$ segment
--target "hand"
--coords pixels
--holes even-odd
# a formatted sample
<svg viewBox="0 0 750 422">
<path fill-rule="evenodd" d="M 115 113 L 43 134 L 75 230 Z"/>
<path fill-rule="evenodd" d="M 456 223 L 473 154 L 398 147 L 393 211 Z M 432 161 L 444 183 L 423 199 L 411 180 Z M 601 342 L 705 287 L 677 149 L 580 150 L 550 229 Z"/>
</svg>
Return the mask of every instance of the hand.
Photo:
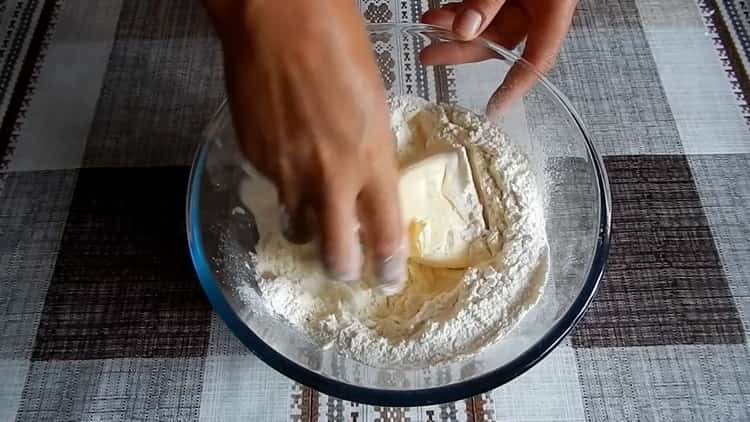
<svg viewBox="0 0 750 422">
<path fill-rule="evenodd" d="M 382 83 L 361 18 L 351 0 L 309 1 L 253 1 L 205 0 L 222 40 L 229 102 L 241 149 L 251 163 L 275 183 L 287 215 L 281 216 L 286 238 L 302 244 L 319 235 L 323 264 L 333 277 L 347 281 L 359 279 L 363 261 L 358 229 L 361 223 L 366 251 L 372 256 L 375 275 L 385 284 L 400 283 L 404 266 L 403 234 L 397 187 L 398 169 Z"/>
<path fill-rule="evenodd" d="M 571 23 L 577 0 L 465 0 L 460 3 L 450 3 L 440 8 L 427 11 L 422 18 L 422 22 L 442 27 L 453 31 L 464 41 L 472 40 L 480 35 L 484 38 L 497 43 L 509 50 L 514 50 L 525 38 L 526 42 L 522 57 L 539 71 L 543 73 L 549 70 L 555 61 Z M 498 57 L 479 43 L 449 42 L 432 44 L 421 52 L 421 61 L 427 65 L 469 63 Z M 501 110 L 524 95 L 538 79 L 538 75 L 528 67 L 516 64 L 509 71 L 500 87 L 493 96 L 487 109 Z"/>
</svg>

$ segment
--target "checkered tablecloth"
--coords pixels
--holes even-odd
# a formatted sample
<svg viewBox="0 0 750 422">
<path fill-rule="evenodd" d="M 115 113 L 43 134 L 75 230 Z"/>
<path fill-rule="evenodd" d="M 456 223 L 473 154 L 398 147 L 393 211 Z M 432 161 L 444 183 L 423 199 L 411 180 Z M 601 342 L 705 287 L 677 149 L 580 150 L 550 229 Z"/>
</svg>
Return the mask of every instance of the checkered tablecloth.
<svg viewBox="0 0 750 422">
<path fill-rule="evenodd" d="M 154 420 L 255 421 L 750 421 L 750 357 L 747 334 L 750 311 L 750 3 L 745 0 L 581 0 L 562 54 L 550 77 L 578 108 L 605 160 L 612 188 L 614 224 L 609 270 L 590 310 L 572 335 L 537 367 L 506 386 L 468 400 L 436 406 L 404 409 L 367 406 L 330 397 L 296 384 L 269 368 L 243 348 L 206 304 L 187 254 L 183 207 L 188 169 L 201 129 L 224 96 L 220 49 L 197 0 L 0 0 L 0 313 L 0 421 L 150 421 Z M 373 22 L 411 21 L 439 0 L 359 0 L 366 19 Z M 459 88 L 465 81 L 453 80 L 446 85 Z"/>
</svg>

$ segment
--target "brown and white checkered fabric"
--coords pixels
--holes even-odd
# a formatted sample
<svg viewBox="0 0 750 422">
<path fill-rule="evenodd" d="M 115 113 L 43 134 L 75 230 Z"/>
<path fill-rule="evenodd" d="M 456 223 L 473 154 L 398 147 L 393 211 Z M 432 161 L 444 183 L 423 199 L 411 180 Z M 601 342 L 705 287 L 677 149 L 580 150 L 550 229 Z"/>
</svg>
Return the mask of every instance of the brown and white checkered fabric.
<svg viewBox="0 0 750 422">
<path fill-rule="evenodd" d="M 504 387 L 464 401 L 417 408 L 382 408 L 344 401 L 295 384 L 259 361 L 230 334 L 205 301 L 188 259 L 184 229 L 183 197 L 196 136 L 224 95 L 219 48 L 198 1 L 179 0 L 140 1 L 14 0 L 0 2 L 0 379 L 0 421 L 398 421 L 750 421 L 750 353 L 747 346 L 750 303 L 750 5 L 746 0 L 582 0 L 561 56 L 549 78 L 568 95 L 589 126 L 609 171 L 615 217 L 609 270 L 596 300 L 575 333 L 534 369 Z M 411 22 L 438 0 L 358 0 L 366 20 L 373 22 Z M 436 75 L 436 97 L 468 101 L 470 81 L 447 69 Z M 392 72 L 426 72 L 394 61 Z"/>
</svg>

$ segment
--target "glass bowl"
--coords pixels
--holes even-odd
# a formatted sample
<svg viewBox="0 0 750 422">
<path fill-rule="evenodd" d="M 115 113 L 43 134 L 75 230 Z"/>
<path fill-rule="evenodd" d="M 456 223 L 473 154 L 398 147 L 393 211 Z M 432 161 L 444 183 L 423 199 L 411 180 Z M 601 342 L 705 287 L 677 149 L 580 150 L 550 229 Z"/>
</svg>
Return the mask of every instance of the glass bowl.
<svg viewBox="0 0 750 422">
<path fill-rule="evenodd" d="M 211 305 L 237 337 L 264 362 L 292 379 L 327 394 L 352 401 L 386 406 L 412 406 L 459 400 L 500 386 L 531 368 L 559 344 L 585 312 L 596 291 L 605 268 L 609 244 L 610 198 L 604 167 L 579 117 L 562 94 L 530 65 L 511 52 L 484 40 L 458 44 L 448 32 L 431 26 L 387 24 L 367 27 L 386 88 L 391 95 L 413 94 L 434 102 L 453 103 L 481 114 L 486 112 L 488 102 L 511 67 L 538 80 L 530 91 L 501 111 L 491 109 L 490 118 L 527 152 L 542 191 L 550 255 L 550 268 L 543 296 L 509 334 L 474 356 L 427 367 L 409 369 L 371 367 L 347 357 L 333 348 L 323 348 L 268 311 L 254 284 L 254 273 L 247 257 L 258 239 L 252 215 L 241 204 L 237 188 L 244 177 L 227 106 L 223 105 L 213 118 L 193 164 L 187 195 L 187 225 L 190 253 L 199 278 Z M 419 62 L 420 52 L 428 45 L 449 44 L 481 52 L 483 61 L 465 64 L 425 66 Z"/>
</svg>

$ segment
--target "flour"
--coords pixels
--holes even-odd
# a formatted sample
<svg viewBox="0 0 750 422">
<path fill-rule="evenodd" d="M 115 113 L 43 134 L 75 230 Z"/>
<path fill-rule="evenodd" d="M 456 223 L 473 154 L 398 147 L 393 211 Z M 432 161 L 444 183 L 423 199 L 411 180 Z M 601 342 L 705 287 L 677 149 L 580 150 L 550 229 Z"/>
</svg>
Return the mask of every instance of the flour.
<svg viewBox="0 0 750 422">
<path fill-rule="evenodd" d="M 460 146 L 465 148 L 470 160 L 487 227 L 472 246 L 470 266 L 464 269 L 433 268 L 409 260 L 409 277 L 403 292 L 390 297 L 380 294 L 367 270 L 361 281 L 347 284 L 329 280 L 319 262 L 314 244 L 300 246 L 288 243 L 280 233 L 278 201 L 274 187 L 253 171 L 240 188 L 241 197 L 256 219 L 260 241 L 250 258 L 259 275 L 258 287 L 269 310 L 288 320 L 292 325 L 322 345 L 330 346 L 358 361 L 378 367 L 422 367 L 474 353 L 508 333 L 537 301 L 543 290 L 547 268 L 547 247 L 541 199 L 527 157 L 509 142 L 500 130 L 473 113 L 450 106 L 430 104 L 416 97 L 398 97 L 391 100 L 392 119 L 400 165 L 405 166 L 436 150 Z M 246 282 L 240 289 L 240 296 L 251 286 Z"/>
</svg>

